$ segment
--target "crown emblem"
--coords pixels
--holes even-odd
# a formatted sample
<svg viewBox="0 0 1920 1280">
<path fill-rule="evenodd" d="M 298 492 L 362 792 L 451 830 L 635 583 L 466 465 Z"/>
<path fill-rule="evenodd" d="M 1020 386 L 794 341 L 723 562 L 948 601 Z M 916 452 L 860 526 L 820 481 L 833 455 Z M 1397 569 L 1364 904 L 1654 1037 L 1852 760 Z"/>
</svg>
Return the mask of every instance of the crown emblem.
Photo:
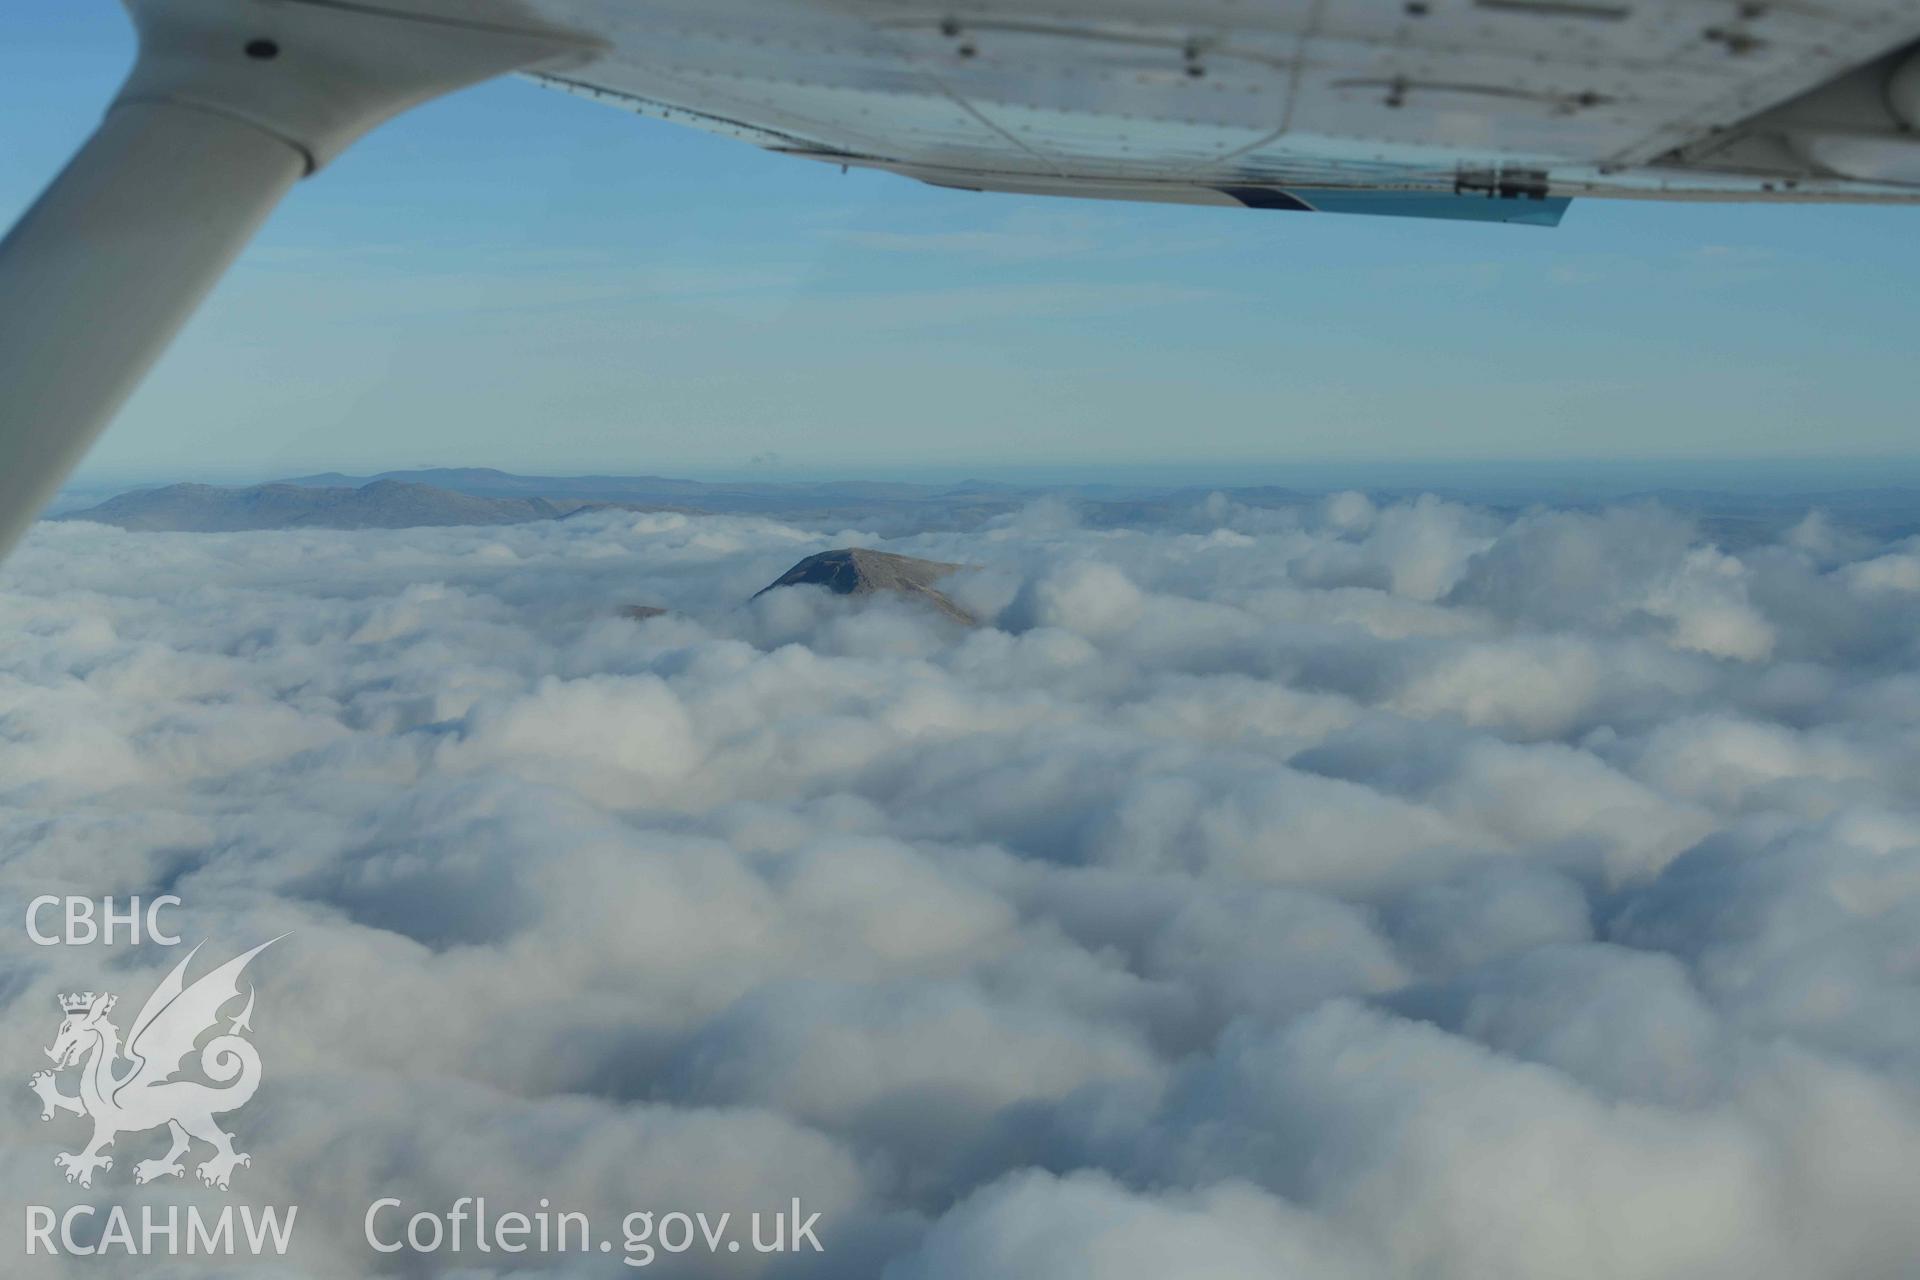
<svg viewBox="0 0 1920 1280">
<path fill-rule="evenodd" d="M 96 992 L 88 991 L 81 993 L 62 994 L 59 998 L 62 1009 L 67 1014 L 84 1013 L 90 1008 L 96 996 Z M 114 1002 L 112 997 L 108 997 L 107 1007 L 109 1010 Z"/>
</svg>

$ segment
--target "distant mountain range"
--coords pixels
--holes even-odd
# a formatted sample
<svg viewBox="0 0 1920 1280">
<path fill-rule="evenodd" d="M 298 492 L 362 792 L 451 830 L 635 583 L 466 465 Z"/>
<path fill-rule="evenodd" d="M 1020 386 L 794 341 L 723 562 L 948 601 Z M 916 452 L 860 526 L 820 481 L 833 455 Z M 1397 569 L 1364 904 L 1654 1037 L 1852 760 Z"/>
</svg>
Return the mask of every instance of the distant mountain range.
<svg viewBox="0 0 1920 1280">
<path fill-rule="evenodd" d="M 1041 488 L 975 480 L 946 485 L 867 481 L 775 482 L 708 482 L 656 476 L 524 476 L 479 467 L 391 471 L 368 477 L 329 472 L 242 488 L 181 484 L 126 493 L 89 508 L 63 511 L 52 519 L 96 521 L 135 530 L 205 532 L 307 527 L 348 529 L 521 523 L 606 508 L 762 516 L 822 529 L 857 526 L 887 535 L 973 528 L 990 518 L 1018 510 L 1047 493 L 1069 498 L 1090 524 L 1120 526 L 1167 519 L 1191 510 L 1213 489 L 1151 489 L 1101 484 Z M 1236 500 L 1258 507 L 1310 501 L 1312 495 L 1270 486 L 1228 490 Z"/>
<path fill-rule="evenodd" d="M 357 487 L 325 487 L 280 483 L 238 488 L 183 484 L 123 494 L 93 508 L 64 514 L 55 518 L 106 523 L 132 530 L 206 532 L 300 528 L 358 529 L 511 524 L 558 518 L 579 509 L 579 502 L 558 503 L 539 497 L 485 497 L 422 484 L 380 480 Z"/>
<path fill-rule="evenodd" d="M 488 468 L 437 468 L 383 472 L 362 477 L 333 472 L 290 478 L 280 483 L 320 487 L 356 487 L 375 481 L 429 484 L 478 495 L 503 496 L 561 496 L 602 500 L 631 500 L 635 498 L 697 498 L 721 492 L 786 501 L 795 494 L 812 494 L 823 498 L 872 497 L 922 498 L 929 495 L 1016 489 L 1020 487 L 983 481 L 963 481 L 954 486 L 885 481 L 710 482 L 650 475 L 628 476 L 606 475 L 548 476 L 519 475 Z"/>
<path fill-rule="evenodd" d="M 794 483 L 715 483 L 650 476 L 522 476 L 489 469 L 431 469 L 360 476 L 326 472 L 247 488 L 184 484 L 125 493 L 93 507 L 62 512 L 54 519 L 95 521 L 135 530 L 205 532 L 309 527 L 350 529 L 523 523 L 608 508 L 759 515 L 822 525 L 857 523 L 883 530 L 969 527 L 990 516 L 1019 508 L 1034 492 L 980 481 L 951 486 L 861 481 Z"/>
<path fill-rule="evenodd" d="M 367 477 L 330 473 L 291 478 L 284 484 L 321 487 L 356 487 L 380 480 L 429 485 L 478 496 L 525 497 L 627 504 L 688 505 L 715 512 L 788 511 L 798 508 L 897 502 L 920 504 L 932 499 L 949 500 L 968 497 L 994 499 L 1024 492 L 1017 486 L 968 480 L 952 486 L 880 481 L 765 482 L 711 482 L 647 475 L 523 476 L 485 468 L 442 468 L 385 472 Z"/>
<path fill-rule="evenodd" d="M 384 472 L 370 477 L 333 473 L 297 477 L 283 483 L 329 487 L 356 486 L 387 480 L 423 484 L 483 497 L 538 497 L 558 503 L 592 503 L 721 514 L 759 515 L 817 527 L 859 525 L 884 532 L 971 528 L 991 516 L 1015 510 L 1033 499 L 1038 490 L 973 479 L 950 485 L 882 481 L 712 482 L 648 475 L 523 476 L 486 468 L 445 468 Z"/>
<path fill-rule="evenodd" d="M 1315 502 L 1325 490 L 1264 485 L 1232 486 L 1095 484 L 1030 486 L 975 480 L 946 485 L 866 481 L 788 482 L 709 482 L 657 476 L 528 476 L 481 468 L 443 468 L 355 476 L 330 472 L 244 488 L 183 484 L 126 493 L 91 508 L 65 511 L 51 518 L 95 521 L 137 530 L 222 531 L 312 527 L 344 529 L 506 524 L 558 518 L 603 508 L 762 516 L 824 531 L 856 527 L 888 537 L 928 531 L 964 531 L 1051 494 L 1070 503 L 1083 523 L 1097 528 L 1205 521 L 1201 506 L 1214 492 L 1247 507 L 1280 508 Z M 1769 540 L 1817 507 L 1845 527 L 1886 539 L 1920 533 L 1920 489 L 1889 487 L 1792 493 L 1669 488 L 1617 494 L 1589 503 L 1561 500 L 1556 505 L 1572 507 L 1654 501 L 1699 519 L 1703 532 L 1732 549 Z M 1505 489 L 1456 484 L 1369 490 L 1376 498 L 1389 499 L 1427 492 L 1504 511 L 1518 511 L 1530 501 Z"/>
</svg>

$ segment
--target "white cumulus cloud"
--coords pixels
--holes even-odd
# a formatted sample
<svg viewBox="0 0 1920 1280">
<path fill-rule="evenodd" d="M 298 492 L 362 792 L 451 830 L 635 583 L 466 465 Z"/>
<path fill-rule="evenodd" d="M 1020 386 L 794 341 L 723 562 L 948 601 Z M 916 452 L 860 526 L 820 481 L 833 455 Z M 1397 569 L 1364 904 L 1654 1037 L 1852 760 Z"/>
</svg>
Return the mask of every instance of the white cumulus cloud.
<svg viewBox="0 0 1920 1280">
<path fill-rule="evenodd" d="M 51 1161 L 82 1138 L 78 1119 L 42 1124 L 27 1086 L 67 989 L 113 990 L 135 1003 L 179 956 L 165 948 L 36 948 L 17 925 L 32 895 L 179 895 L 182 932 L 220 956 L 290 932 L 256 963 L 262 1091 L 226 1122 L 254 1157 L 234 1195 L 301 1207 L 295 1275 L 357 1277 L 375 1267 L 359 1218 L 378 1195 L 429 1208 L 481 1194 L 504 1211 L 548 1199 L 613 1226 L 629 1209 L 818 1210 L 825 1254 L 675 1256 L 668 1274 L 861 1277 L 1711 1280 L 1902 1276 L 1920 1250 L 1920 624 L 1914 552 L 1811 517 L 1772 543 L 1729 550 L 1658 508 L 1500 514 L 1434 498 L 1392 503 L 1352 495 L 1263 510 L 1216 497 L 1155 524 L 1093 528 L 1058 501 L 972 531 L 890 540 L 885 549 L 968 565 L 951 589 L 984 623 L 968 629 L 906 599 L 756 591 L 807 553 L 880 539 L 740 517 L 604 513 L 511 528 L 177 535 L 43 524 L 0 573 L 0 851 L 15 927 L 0 933 L 0 1012 L 17 1079 L 0 1177 L 14 1203 L 227 1203 L 189 1182 L 135 1187 L 125 1172 L 164 1136 L 124 1134 L 94 1189 L 67 1188 Z M 14 1259 L 41 1274 L 159 1274 L 142 1264 Z M 412 1273 L 504 1274 L 497 1257 L 410 1258 Z M 555 1275 L 631 1274 L 599 1255 L 548 1259 Z"/>
</svg>

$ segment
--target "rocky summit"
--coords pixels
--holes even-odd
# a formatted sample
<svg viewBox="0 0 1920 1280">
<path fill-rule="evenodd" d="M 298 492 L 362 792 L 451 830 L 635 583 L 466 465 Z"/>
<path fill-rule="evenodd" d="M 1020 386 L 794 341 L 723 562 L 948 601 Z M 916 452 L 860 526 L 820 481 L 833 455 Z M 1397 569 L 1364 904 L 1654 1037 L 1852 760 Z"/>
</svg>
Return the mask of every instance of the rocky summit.
<svg viewBox="0 0 1920 1280">
<path fill-rule="evenodd" d="M 935 587 L 933 583 L 965 566 L 860 548 L 830 550 L 803 559 L 754 597 L 784 587 L 800 585 L 824 586 L 838 595 L 858 595 L 891 592 L 921 599 L 949 618 L 970 626 L 977 620 Z"/>
</svg>

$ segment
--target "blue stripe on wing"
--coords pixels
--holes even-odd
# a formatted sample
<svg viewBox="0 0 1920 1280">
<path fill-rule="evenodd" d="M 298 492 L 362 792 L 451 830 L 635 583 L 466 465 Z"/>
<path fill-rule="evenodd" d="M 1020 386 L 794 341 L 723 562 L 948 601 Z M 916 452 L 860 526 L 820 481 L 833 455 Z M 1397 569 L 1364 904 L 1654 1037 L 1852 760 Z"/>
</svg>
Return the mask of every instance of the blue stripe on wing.
<svg viewBox="0 0 1920 1280">
<path fill-rule="evenodd" d="M 1558 225 L 1571 199 L 1559 197 L 1522 197 L 1327 188 L 1295 191 L 1266 187 L 1236 186 L 1218 188 L 1225 194 L 1251 208 L 1512 223 L 1550 227 Z"/>
</svg>

